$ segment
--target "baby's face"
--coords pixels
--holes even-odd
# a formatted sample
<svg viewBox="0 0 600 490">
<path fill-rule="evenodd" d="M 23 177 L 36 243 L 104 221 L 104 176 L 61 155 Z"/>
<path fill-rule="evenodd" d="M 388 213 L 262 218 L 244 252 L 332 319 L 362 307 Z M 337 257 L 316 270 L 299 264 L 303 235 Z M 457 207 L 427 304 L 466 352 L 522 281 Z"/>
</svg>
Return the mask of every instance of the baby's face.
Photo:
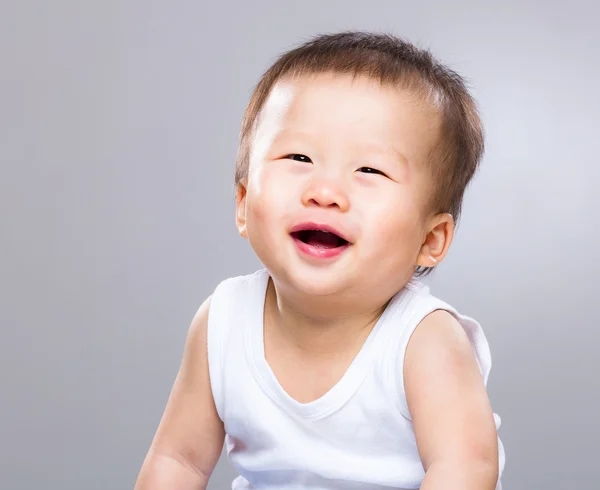
<svg viewBox="0 0 600 490">
<path fill-rule="evenodd" d="M 300 292 L 315 295 L 380 296 L 387 299 L 411 277 L 426 231 L 426 206 L 431 190 L 427 159 L 439 132 L 439 120 L 430 106 L 414 95 L 363 77 L 325 74 L 282 81 L 274 87 L 261 113 L 252 145 L 248 178 L 238 195 L 238 216 L 242 235 L 247 236 L 255 252 L 277 281 Z"/>
</svg>

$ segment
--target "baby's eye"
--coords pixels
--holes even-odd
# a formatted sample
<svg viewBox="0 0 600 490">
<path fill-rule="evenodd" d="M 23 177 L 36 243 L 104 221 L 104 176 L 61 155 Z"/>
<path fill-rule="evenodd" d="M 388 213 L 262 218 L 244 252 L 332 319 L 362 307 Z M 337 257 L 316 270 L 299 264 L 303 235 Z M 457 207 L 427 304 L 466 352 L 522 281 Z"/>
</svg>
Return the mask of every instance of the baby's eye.
<svg viewBox="0 0 600 490">
<path fill-rule="evenodd" d="M 362 167 L 358 169 L 358 171 L 364 173 L 379 174 L 385 176 L 386 176 L 386 174 L 379 170 L 369 167 Z"/>
<path fill-rule="evenodd" d="M 290 154 L 285 157 L 286 159 L 290 159 L 301 162 L 312 163 L 311 159 L 305 155 L 301 154 Z"/>
</svg>

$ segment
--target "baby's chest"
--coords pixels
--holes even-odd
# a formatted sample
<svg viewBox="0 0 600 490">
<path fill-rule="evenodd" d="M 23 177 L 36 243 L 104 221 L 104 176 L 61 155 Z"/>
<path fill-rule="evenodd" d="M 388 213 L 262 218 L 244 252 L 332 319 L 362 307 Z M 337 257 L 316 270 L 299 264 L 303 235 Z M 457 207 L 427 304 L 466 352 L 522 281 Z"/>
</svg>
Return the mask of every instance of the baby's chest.
<svg viewBox="0 0 600 490">
<path fill-rule="evenodd" d="M 287 359 L 281 359 L 277 358 L 269 361 L 273 375 L 282 391 L 286 393 L 290 398 L 301 404 L 308 404 L 320 399 L 333 389 L 340 381 L 344 376 L 352 360 L 340 360 L 339 362 L 320 365 L 309 365 Z"/>
<path fill-rule="evenodd" d="M 295 412 L 267 392 L 249 375 L 236 388 L 228 393 L 224 420 L 225 429 L 234 450 L 255 451 L 281 450 L 293 452 L 294 448 L 305 448 L 309 445 L 316 445 L 333 453 L 338 448 L 357 448 L 357 452 L 364 451 L 365 456 L 373 457 L 379 453 L 383 456 L 416 448 L 412 423 L 402 416 L 386 394 L 382 392 L 381 387 L 367 379 L 353 395 L 340 407 L 324 416 L 305 415 Z"/>
</svg>

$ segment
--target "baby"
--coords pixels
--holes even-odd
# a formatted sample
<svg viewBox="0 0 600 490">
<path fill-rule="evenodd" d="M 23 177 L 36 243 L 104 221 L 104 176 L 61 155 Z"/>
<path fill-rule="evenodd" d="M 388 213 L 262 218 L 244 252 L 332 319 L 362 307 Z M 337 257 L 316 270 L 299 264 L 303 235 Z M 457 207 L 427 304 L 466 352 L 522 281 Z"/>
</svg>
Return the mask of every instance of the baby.
<svg viewBox="0 0 600 490">
<path fill-rule="evenodd" d="M 233 489 L 345 489 L 493 490 L 499 488 L 505 455 L 497 434 L 500 419 L 493 414 L 485 388 L 492 361 L 480 324 L 437 299 L 420 280 L 445 258 L 452 241 L 465 190 L 484 153 L 483 132 L 476 105 L 460 76 L 435 60 L 429 53 L 393 36 L 359 32 L 322 35 L 281 56 L 259 81 L 244 115 L 235 180 L 237 188 L 236 222 L 240 234 L 247 239 L 266 269 L 223 281 L 199 309 L 191 324 L 182 363 L 164 414 L 137 481 L 136 490 L 189 490 L 205 488 L 225 442 L 230 460 L 240 476 L 233 481 Z"/>
</svg>

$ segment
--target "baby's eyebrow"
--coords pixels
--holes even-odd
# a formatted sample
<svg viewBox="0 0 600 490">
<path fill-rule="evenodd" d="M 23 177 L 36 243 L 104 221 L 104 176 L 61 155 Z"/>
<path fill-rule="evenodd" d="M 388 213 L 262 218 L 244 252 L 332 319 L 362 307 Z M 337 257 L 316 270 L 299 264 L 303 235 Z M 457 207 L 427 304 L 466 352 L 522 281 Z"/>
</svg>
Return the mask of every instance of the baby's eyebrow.
<svg viewBox="0 0 600 490">
<path fill-rule="evenodd" d="M 301 130 L 283 129 L 276 134 L 273 141 L 276 142 L 283 140 L 287 140 L 291 139 L 296 140 L 298 139 L 306 141 L 317 137 L 319 133 L 308 130 Z"/>
<path fill-rule="evenodd" d="M 398 161 L 403 164 L 408 164 L 408 158 L 398 149 L 395 146 L 372 142 L 368 142 L 360 145 L 367 153 L 379 154 L 385 157 L 390 158 L 390 157 Z"/>
<path fill-rule="evenodd" d="M 390 158 L 406 166 L 410 160 L 395 146 L 376 141 L 371 141 L 359 142 L 353 141 L 351 144 L 356 146 L 357 150 L 366 154 L 380 155 L 386 158 Z M 272 144 L 287 142 L 291 140 L 295 142 L 304 142 L 308 143 L 323 136 L 319 133 L 314 131 L 302 129 L 281 129 L 272 140 Z"/>
</svg>

